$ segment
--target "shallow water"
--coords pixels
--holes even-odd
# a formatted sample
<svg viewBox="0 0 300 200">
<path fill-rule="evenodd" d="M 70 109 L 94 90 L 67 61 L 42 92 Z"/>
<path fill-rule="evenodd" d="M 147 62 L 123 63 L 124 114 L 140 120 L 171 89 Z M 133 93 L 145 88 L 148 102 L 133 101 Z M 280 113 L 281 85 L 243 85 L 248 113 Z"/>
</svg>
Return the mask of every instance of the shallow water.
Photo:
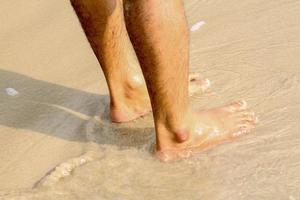
<svg viewBox="0 0 300 200">
<path fill-rule="evenodd" d="M 154 158 L 152 154 L 155 139 L 152 118 L 148 116 L 125 125 L 114 125 L 109 122 L 107 116 L 107 98 L 98 102 L 92 102 L 98 98 L 91 96 L 86 99 L 77 99 L 70 96 L 63 98 L 66 103 L 64 109 L 77 110 L 76 115 L 89 116 L 71 131 L 77 131 L 85 137 L 79 141 L 85 146 L 81 153 L 60 163 L 46 175 L 36 179 L 32 189 L 12 189 L 0 191 L 0 195 L 5 199 L 88 199 L 95 200 L 110 199 L 114 200 L 155 199 L 199 199 L 203 200 L 252 199 L 261 199 L 296 200 L 300 199 L 300 112 L 300 37 L 300 1 L 239 1 L 235 0 L 225 1 L 192 1 L 186 1 L 187 16 L 191 27 L 199 21 L 205 21 L 205 25 L 191 33 L 191 71 L 199 71 L 213 83 L 211 91 L 202 96 L 195 96 L 191 98 L 194 107 L 213 107 L 238 99 L 245 99 L 258 114 L 260 122 L 255 132 L 232 143 L 225 144 L 187 160 L 170 163 L 163 163 Z M 91 109 L 91 113 L 83 113 L 85 106 Z M 51 119 L 59 115 L 55 112 L 51 112 Z M 35 132 L 46 132 L 40 126 Z"/>
</svg>

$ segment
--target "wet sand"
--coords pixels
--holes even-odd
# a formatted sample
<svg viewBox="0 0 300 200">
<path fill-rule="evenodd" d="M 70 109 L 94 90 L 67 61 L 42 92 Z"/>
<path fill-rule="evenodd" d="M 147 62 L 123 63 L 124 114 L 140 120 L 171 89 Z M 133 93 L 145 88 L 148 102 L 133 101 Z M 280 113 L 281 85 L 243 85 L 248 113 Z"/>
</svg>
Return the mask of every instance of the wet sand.
<svg viewBox="0 0 300 200">
<path fill-rule="evenodd" d="M 300 2 L 295 0 L 287 1 L 239 0 L 220 1 L 190 0 L 185 3 L 191 34 L 191 71 L 200 72 L 212 81 L 212 91 L 202 96 L 191 97 L 193 106 L 214 107 L 238 99 L 246 99 L 259 116 L 261 122 L 255 132 L 232 143 L 225 144 L 191 159 L 172 163 L 161 163 L 153 157 L 154 131 L 151 115 L 125 125 L 114 125 L 109 122 L 107 114 L 108 92 L 100 67 L 87 41 L 69 2 L 56 0 L 52 1 L 22 1 L 13 0 L 0 2 L 0 161 L 0 199 L 89 199 L 93 200 L 112 199 L 150 199 L 199 199 L 210 200 L 261 199 L 296 200 L 300 199 L 300 58 Z"/>
</svg>

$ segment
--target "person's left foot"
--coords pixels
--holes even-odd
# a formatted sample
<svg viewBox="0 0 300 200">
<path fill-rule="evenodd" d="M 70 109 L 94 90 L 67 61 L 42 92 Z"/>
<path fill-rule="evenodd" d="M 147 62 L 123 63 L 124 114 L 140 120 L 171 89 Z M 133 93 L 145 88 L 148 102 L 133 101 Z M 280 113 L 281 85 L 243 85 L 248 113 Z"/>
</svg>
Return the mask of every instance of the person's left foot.
<svg viewBox="0 0 300 200">
<path fill-rule="evenodd" d="M 112 122 L 119 123 L 129 122 L 147 114 L 151 112 L 151 106 L 150 101 L 145 83 L 143 77 L 138 75 L 130 76 L 130 78 L 122 85 L 123 89 L 123 93 L 120 97 L 116 99 L 112 99 L 110 105 L 110 117 Z M 189 75 L 189 95 L 191 96 L 196 93 L 204 93 L 209 89 L 210 85 L 210 81 L 201 77 L 200 73 L 193 73 Z"/>
</svg>

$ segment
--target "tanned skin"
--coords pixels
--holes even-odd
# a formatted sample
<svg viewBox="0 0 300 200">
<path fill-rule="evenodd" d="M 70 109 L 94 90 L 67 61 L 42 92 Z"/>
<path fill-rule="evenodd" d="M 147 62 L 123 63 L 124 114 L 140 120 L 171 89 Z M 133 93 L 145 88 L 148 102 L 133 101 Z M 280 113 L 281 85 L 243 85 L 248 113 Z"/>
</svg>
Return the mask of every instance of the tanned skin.
<svg viewBox="0 0 300 200">
<path fill-rule="evenodd" d="M 190 156 L 194 154 L 208 149 L 225 142 L 231 141 L 251 131 L 257 122 L 256 116 L 248 107 L 245 101 L 237 101 L 224 106 L 212 109 L 205 109 L 191 110 L 189 103 L 189 81 L 196 83 L 200 90 L 203 83 L 198 76 L 189 79 L 189 35 L 182 0 L 128 0 L 129 11 L 126 18 L 127 30 L 123 9 L 123 2 L 119 0 L 73 0 L 71 1 L 89 41 L 101 65 L 109 87 L 111 101 L 110 110 L 112 122 L 126 122 L 137 118 L 147 113 L 152 109 L 154 118 L 156 134 L 156 154 L 161 160 L 168 161 Z"/>
<path fill-rule="evenodd" d="M 95 54 L 99 61 L 106 78 L 110 94 L 110 114 L 112 122 L 126 122 L 131 121 L 150 112 L 151 108 L 150 101 L 144 79 L 137 57 L 130 40 L 125 25 L 123 9 L 123 2 L 120 0 L 71 0 L 72 4 L 78 16 L 83 28 Z M 189 83 L 189 91 L 191 95 L 195 93 L 203 92 L 209 88 L 209 81 L 206 79 L 202 79 L 198 73 L 189 74 L 190 85 Z"/>
</svg>

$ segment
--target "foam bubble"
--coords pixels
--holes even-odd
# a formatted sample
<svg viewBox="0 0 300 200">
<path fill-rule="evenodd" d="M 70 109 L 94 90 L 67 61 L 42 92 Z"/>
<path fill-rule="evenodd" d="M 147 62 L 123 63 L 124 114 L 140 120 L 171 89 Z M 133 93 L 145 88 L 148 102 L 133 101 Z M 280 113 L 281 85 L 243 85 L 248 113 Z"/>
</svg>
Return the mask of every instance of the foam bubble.
<svg viewBox="0 0 300 200">
<path fill-rule="evenodd" d="M 196 23 L 191 27 L 190 31 L 191 30 L 193 32 L 199 29 L 200 29 L 201 26 L 205 25 L 205 21 L 200 21 Z"/>
<path fill-rule="evenodd" d="M 204 82 L 205 83 L 201 85 L 201 87 L 203 91 L 207 91 L 211 86 L 211 81 L 209 79 L 205 79 Z"/>
<path fill-rule="evenodd" d="M 7 95 L 12 96 L 16 96 L 20 93 L 18 91 L 13 88 L 6 88 L 5 90 L 7 94 Z"/>
<path fill-rule="evenodd" d="M 195 133 L 199 134 L 197 135 L 202 135 L 203 134 L 203 130 L 202 125 L 201 127 L 198 123 L 195 128 Z"/>
</svg>

